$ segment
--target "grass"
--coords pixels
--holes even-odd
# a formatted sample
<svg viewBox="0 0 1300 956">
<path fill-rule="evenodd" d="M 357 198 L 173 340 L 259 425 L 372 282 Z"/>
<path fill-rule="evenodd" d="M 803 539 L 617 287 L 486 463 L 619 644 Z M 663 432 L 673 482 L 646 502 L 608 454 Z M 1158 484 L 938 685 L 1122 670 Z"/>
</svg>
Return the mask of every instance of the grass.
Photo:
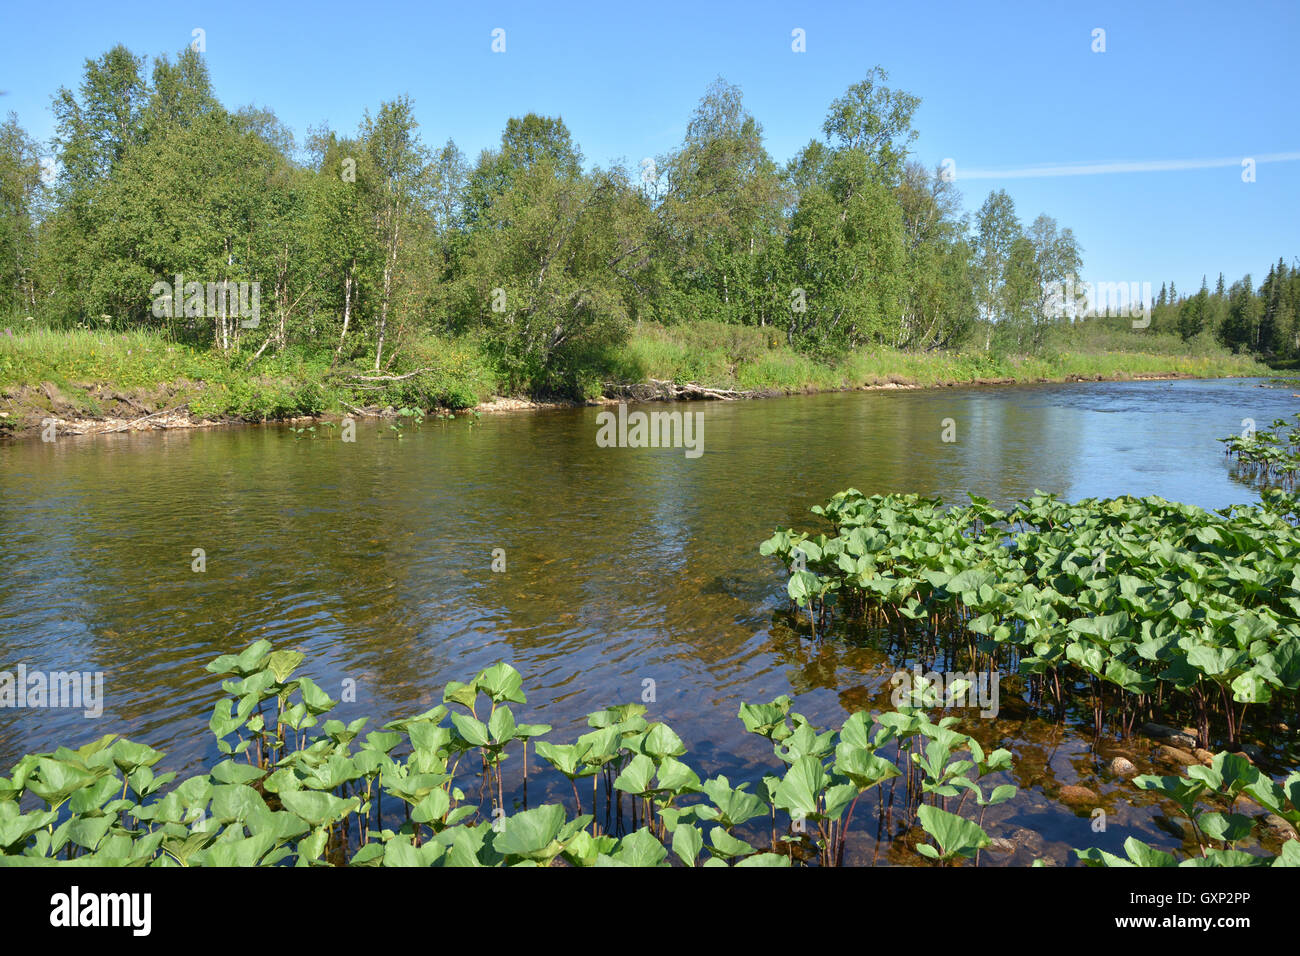
<svg viewBox="0 0 1300 956">
<path fill-rule="evenodd" d="M 232 354 L 171 342 L 157 332 L 28 327 L 11 334 L 0 332 L 0 426 L 27 428 L 43 417 L 136 417 L 139 407 L 161 410 L 185 404 L 193 417 L 213 419 L 262 420 L 347 411 L 349 406 L 466 408 L 499 394 L 502 385 L 489 357 L 474 339 L 425 336 L 405 340 L 388 374 L 412 377 L 382 382 L 357 380 L 373 374 L 363 359 L 331 369 L 332 352 L 268 351 L 250 366 L 251 353 Z M 1233 355 L 1204 342 L 1184 343 L 1175 335 L 1100 330 L 1086 337 L 1063 335 L 1040 355 L 994 355 L 975 349 L 914 353 L 876 347 L 822 360 L 788 349 L 778 331 L 708 321 L 672 326 L 640 323 L 595 378 L 606 383 L 636 383 L 652 378 L 764 393 L 830 390 L 884 385 L 927 386 L 997 380 L 1026 382 L 1170 376 L 1221 377 L 1267 375 L 1269 370 L 1248 357 Z"/>
<path fill-rule="evenodd" d="M 0 334 L 0 411 L 8 411 L 10 420 L 25 424 L 51 413 L 59 417 L 111 415 L 114 394 L 159 410 L 187 404 L 191 415 L 200 418 L 262 420 L 345 411 L 344 402 L 359 406 L 470 407 L 490 395 L 496 379 L 486 358 L 472 341 L 428 337 L 408 342 L 390 374 L 399 375 L 419 370 L 419 374 L 396 382 L 359 382 L 352 379 L 376 374 L 368 368 L 344 365 L 331 369 L 331 353 L 307 353 L 289 349 L 278 355 L 268 351 L 250 366 L 251 353 L 224 355 L 217 351 L 170 342 L 158 332 L 138 331 L 53 330 L 35 327 L 12 335 Z"/>
<path fill-rule="evenodd" d="M 918 353 L 882 348 L 860 350 L 841 358 L 821 361 L 792 351 L 768 330 L 699 322 L 692 326 L 668 327 L 644 324 L 635 330 L 617 363 L 624 375 L 639 373 L 639 378 L 695 382 L 709 387 L 764 391 L 822 390 L 891 384 L 925 386 L 1003 379 L 1026 382 L 1170 376 L 1222 377 L 1268 375 L 1270 370 L 1252 359 L 1198 343 L 1188 347 L 1177 336 L 1111 332 L 1072 341 L 1064 337 L 1040 355 L 994 355 L 975 348 Z"/>
</svg>

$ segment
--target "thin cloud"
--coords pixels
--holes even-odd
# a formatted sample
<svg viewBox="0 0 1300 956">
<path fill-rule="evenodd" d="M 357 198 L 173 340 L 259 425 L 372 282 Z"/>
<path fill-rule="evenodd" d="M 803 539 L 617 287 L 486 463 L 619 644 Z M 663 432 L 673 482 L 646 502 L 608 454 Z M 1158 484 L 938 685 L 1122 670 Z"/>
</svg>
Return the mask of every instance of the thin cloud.
<svg viewBox="0 0 1300 956">
<path fill-rule="evenodd" d="M 1071 163 L 988 169 L 963 170 L 958 164 L 954 171 L 956 180 L 1035 178 L 1153 172 L 1164 172 L 1228 167 L 1240 167 L 1245 159 L 1253 159 L 1256 164 L 1300 161 L 1300 151 L 1216 159 L 1158 160 L 1142 161 L 1119 161 L 1096 163 Z"/>
</svg>

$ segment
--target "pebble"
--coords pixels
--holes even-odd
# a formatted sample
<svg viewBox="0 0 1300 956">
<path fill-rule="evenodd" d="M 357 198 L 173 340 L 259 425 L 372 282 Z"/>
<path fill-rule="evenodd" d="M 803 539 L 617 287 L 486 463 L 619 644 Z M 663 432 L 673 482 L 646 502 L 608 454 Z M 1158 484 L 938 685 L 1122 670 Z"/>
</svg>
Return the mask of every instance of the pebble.
<svg viewBox="0 0 1300 956">
<path fill-rule="evenodd" d="M 1076 785 L 1066 785 L 1061 788 L 1058 795 L 1061 801 L 1068 804 L 1099 804 L 1100 799 L 1096 792 L 1087 787 Z"/>
<path fill-rule="evenodd" d="M 1110 769 L 1112 773 L 1122 777 L 1129 777 L 1137 774 L 1137 768 L 1131 761 L 1124 757 L 1115 757 L 1110 764 Z"/>
</svg>

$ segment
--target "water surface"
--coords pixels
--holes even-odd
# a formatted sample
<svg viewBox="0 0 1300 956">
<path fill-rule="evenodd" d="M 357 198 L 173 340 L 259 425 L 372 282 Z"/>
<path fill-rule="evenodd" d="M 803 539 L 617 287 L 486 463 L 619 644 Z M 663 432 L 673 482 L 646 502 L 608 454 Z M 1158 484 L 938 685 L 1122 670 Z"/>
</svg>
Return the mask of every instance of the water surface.
<svg viewBox="0 0 1300 956">
<path fill-rule="evenodd" d="M 866 493 L 918 492 L 960 502 L 970 492 L 1006 504 L 1040 489 L 1069 497 L 1154 494 L 1214 509 L 1257 497 L 1231 475 L 1217 438 L 1300 409 L 1293 392 L 1248 379 L 965 388 L 837 394 L 675 407 L 703 415 L 704 455 L 688 459 L 681 449 L 597 448 L 596 408 L 484 416 L 477 424 L 428 422 L 395 441 L 385 423 L 359 422 L 356 443 L 299 440 L 282 426 L 96 436 L 0 445 L 0 668 L 104 671 L 106 703 L 98 721 L 63 710 L 0 710 L 0 767 L 28 751 L 82 743 L 112 730 L 165 748 L 167 768 L 191 772 L 216 756 L 206 722 L 220 691 L 204 663 L 261 637 L 308 655 L 303 669 L 337 698 L 345 679 L 356 680 L 357 698 L 336 715 L 394 719 L 439 703 L 443 685 L 503 658 L 522 671 L 529 700 L 519 718 L 552 723 L 559 741 L 585 730 L 583 714 L 611 703 L 638 700 L 653 680 L 652 718 L 668 721 L 686 741 L 696 770 L 750 780 L 777 766 L 765 741 L 742 732 L 737 705 L 791 694 L 808 717 L 837 725 L 851 709 L 887 707 L 894 662 L 871 640 L 811 640 L 786 624 L 782 568 L 756 551 L 775 526 L 816 526 L 806 508 L 851 485 Z M 1041 853 L 1064 862 L 1068 846 L 1118 846 L 1130 833 L 1169 844 L 1149 807 L 1132 808 L 1134 789 L 1110 778 L 1084 727 L 1034 720 L 1012 699 L 998 718 L 965 728 L 987 742 L 1014 750 L 1023 794 L 984 821 L 994 836 L 1017 835 L 1016 863 Z M 1107 835 L 1052 799 L 1059 785 L 1080 781 L 1101 792 L 1116 816 Z M 491 571 L 493 549 L 505 550 L 507 572 Z M 195 547 L 206 552 L 206 572 L 191 570 Z M 945 418 L 954 420 L 956 442 L 941 441 Z"/>
</svg>

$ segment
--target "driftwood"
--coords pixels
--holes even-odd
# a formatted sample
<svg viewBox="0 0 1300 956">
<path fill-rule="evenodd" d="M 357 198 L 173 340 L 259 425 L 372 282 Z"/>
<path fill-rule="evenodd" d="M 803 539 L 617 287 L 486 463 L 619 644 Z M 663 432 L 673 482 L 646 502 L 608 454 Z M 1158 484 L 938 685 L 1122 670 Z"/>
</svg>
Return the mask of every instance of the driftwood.
<svg viewBox="0 0 1300 956">
<path fill-rule="evenodd" d="M 118 432 L 127 430 L 138 424 L 153 418 L 172 413 L 177 412 L 182 409 L 187 408 L 189 403 L 187 402 L 173 408 L 161 410 L 129 422 L 110 430 L 113 432 Z"/>
<path fill-rule="evenodd" d="M 712 388 L 693 383 L 680 384 L 670 381 L 649 379 L 644 383 L 628 384 L 606 383 L 605 390 L 607 395 L 630 398 L 636 401 L 716 400 L 725 401 L 752 398 L 755 392 Z"/>
<path fill-rule="evenodd" d="M 432 370 L 429 368 L 422 368 L 411 372 L 395 376 L 390 375 L 376 376 L 354 376 L 348 381 L 356 382 L 360 381 L 367 382 L 383 382 L 402 381 Z"/>
</svg>

